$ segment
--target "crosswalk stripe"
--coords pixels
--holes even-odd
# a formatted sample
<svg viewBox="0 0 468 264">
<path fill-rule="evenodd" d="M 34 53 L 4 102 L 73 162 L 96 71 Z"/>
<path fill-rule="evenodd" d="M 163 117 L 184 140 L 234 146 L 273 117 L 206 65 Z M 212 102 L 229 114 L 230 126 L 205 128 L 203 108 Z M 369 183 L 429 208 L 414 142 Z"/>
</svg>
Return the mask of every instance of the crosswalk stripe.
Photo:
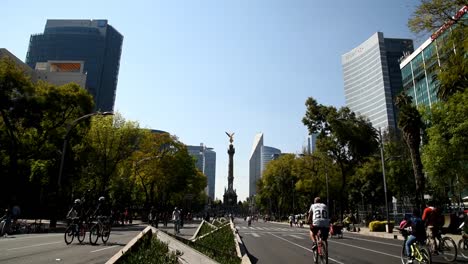
<svg viewBox="0 0 468 264">
<path fill-rule="evenodd" d="M 261 236 L 256 233 L 251 233 L 251 235 L 258 238 L 259 237 Z"/>
</svg>

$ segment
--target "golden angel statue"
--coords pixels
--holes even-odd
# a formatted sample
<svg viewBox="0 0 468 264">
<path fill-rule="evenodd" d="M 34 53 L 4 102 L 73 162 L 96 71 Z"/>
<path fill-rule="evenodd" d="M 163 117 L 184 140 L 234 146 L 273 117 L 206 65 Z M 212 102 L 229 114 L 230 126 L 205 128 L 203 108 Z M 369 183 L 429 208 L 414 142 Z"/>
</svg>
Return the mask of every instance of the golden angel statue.
<svg viewBox="0 0 468 264">
<path fill-rule="evenodd" d="M 232 133 L 225 132 L 228 136 L 230 139 L 231 140 L 229 140 L 232 145 L 233 142 L 233 137 L 235 133 L 234 132 Z"/>
</svg>

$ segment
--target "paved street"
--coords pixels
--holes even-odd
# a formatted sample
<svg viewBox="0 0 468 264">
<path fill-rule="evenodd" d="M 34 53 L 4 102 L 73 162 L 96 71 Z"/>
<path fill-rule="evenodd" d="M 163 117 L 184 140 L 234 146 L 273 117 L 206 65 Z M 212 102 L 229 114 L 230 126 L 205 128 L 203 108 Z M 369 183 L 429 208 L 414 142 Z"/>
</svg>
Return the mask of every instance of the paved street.
<svg viewBox="0 0 468 264">
<path fill-rule="evenodd" d="M 0 263 L 20 263 L 24 264 L 31 263 L 37 264 L 44 263 L 104 263 L 120 249 L 122 248 L 146 226 L 144 225 L 131 225 L 133 226 L 113 227 L 108 243 L 103 245 L 101 240 L 98 245 L 94 246 L 89 244 L 88 232 L 84 244 L 80 245 L 76 239 L 70 245 L 66 245 L 64 241 L 64 233 L 36 234 L 13 235 L 6 238 L 0 238 Z"/>
<path fill-rule="evenodd" d="M 289 225 L 259 221 L 260 222 L 253 222 L 250 228 L 245 221 L 236 218 L 235 223 L 249 253 L 252 263 L 260 264 L 265 263 L 313 263 L 312 257 L 311 242 L 308 233 L 308 226 L 301 227 L 289 227 Z M 377 263 L 382 264 L 396 264 L 401 263 L 400 259 L 400 255 L 402 244 L 402 240 L 388 239 L 347 232 L 342 239 L 334 238 L 329 239 L 329 263 L 348 264 L 373 264 Z M 448 263 L 439 257 L 433 257 L 433 263 Z M 458 257 L 457 263 L 468 263 L 468 261 Z"/>
</svg>

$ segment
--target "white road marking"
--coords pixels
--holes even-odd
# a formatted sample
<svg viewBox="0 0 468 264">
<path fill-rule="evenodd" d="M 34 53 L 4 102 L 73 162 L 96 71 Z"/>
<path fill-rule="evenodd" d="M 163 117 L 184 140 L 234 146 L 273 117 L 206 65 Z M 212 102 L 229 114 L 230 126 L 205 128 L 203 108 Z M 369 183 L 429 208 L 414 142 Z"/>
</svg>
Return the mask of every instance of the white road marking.
<svg viewBox="0 0 468 264">
<path fill-rule="evenodd" d="M 62 241 L 58 241 L 60 242 L 55 242 L 45 243 L 33 245 L 20 247 L 7 249 L 9 251 L 13 250 L 17 250 L 27 248 L 36 247 L 46 245 L 56 244 L 61 243 L 65 243 Z"/>
<path fill-rule="evenodd" d="M 393 246 L 398 247 L 402 247 L 402 243 L 400 244 L 399 245 L 390 243 L 382 242 L 374 240 L 365 239 L 353 237 L 349 237 L 350 239 L 357 240 L 365 241 L 370 242 L 381 244 Z"/>
<path fill-rule="evenodd" d="M 261 236 L 256 233 L 251 233 L 251 235 L 258 238 L 259 237 Z"/>
<path fill-rule="evenodd" d="M 310 249 L 302 246 L 286 239 L 276 235 L 269 233 L 273 236 L 283 240 L 289 243 L 304 249 L 308 251 L 313 253 L 314 252 Z M 339 264 L 344 264 L 344 263 L 329 257 L 328 258 L 328 259 Z"/>
<path fill-rule="evenodd" d="M 257 227 L 258 230 L 265 230 L 265 229 L 261 227 Z"/>
<path fill-rule="evenodd" d="M 9 237 L 4 239 L 0 239 L 0 242 L 11 242 L 13 239 L 14 241 L 23 240 L 37 238 L 50 237 L 59 236 L 63 236 L 63 232 L 62 234 L 53 234 L 41 235 L 33 236 L 35 235 L 30 236 L 18 237 Z"/>
<path fill-rule="evenodd" d="M 342 245 L 351 247 L 376 253 L 392 257 L 400 259 L 401 257 L 402 256 L 398 256 L 382 252 L 374 250 L 361 247 L 344 243 L 338 242 L 334 240 L 327 240 L 331 243 L 334 243 Z"/>
<path fill-rule="evenodd" d="M 301 237 L 296 235 L 290 234 L 289 236 L 293 237 L 297 239 L 304 239 L 304 237 Z"/>
<path fill-rule="evenodd" d="M 118 246 L 120 245 L 116 245 L 112 246 L 96 250 L 92 251 L 89 251 L 92 253 L 101 251 L 113 248 Z"/>
</svg>

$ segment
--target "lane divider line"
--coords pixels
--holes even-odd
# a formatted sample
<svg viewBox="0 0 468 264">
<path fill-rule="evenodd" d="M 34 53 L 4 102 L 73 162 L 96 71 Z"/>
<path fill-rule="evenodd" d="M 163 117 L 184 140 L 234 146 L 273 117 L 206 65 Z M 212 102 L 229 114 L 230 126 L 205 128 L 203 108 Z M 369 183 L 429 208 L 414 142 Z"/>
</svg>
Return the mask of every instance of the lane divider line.
<svg viewBox="0 0 468 264">
<path fill-rule="evenodd" d="M 89 252 L 93 253 L 109 249 L 116 247 L 120 246 L 119 245 L 115 245 L 113 246 L 112 246 L 96 250 L 92 251 Z"/>
<path fill-rule="evenodd" d="M 402 248 L 400 247 L 402 247 L 402 243 L 398 244 L 399 245 L 390 243 L 382 242 L 374 240 L 365 239 L 353 237 L 346 237 L 353 240 L 359 240 L 369 242 L 381 244 L 386 245 L 398 247 Z M 335 240 L 334 238 L 333 241 Z M 328 241 L 330 241 L 329 239 Z"/>
<path fill-rule="evenodd" d="M 63 241 L 58 241 L 60 242 L 55 242 L 45 243 L 33 245 L 20 247 L 7 249 L 9 251 L 23 249 L 28 248 L 37 247 L 45 245 L 49 245 L 53 244 L 64 243 Z"/>
<path fill-rule="evenodd" d="M 313 253 L 314 252 L 310 249 L 302 246 L 293 242 L 276 235 L 275 235 L 271 233 L 269 234 L 271 235 L 278 238 L 283 240 L 289 243 L 304 249 L 308 251 Z M 339 264 L 344 264 L 344 263 L 329 257 L 328 259 Z"/>
</svg>

